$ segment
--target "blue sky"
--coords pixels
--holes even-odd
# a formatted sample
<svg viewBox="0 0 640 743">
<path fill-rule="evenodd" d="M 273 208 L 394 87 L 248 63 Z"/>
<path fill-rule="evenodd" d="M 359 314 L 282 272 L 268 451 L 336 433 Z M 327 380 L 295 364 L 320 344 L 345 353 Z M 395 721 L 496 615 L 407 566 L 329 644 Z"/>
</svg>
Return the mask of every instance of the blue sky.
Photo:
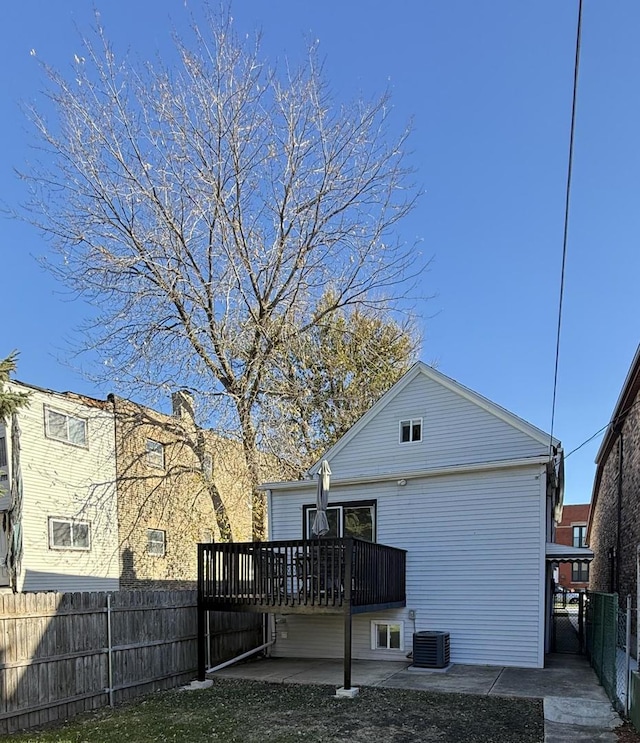
<svg viewBox="0 0 640 743">
<path fill-rule="evenodd" d="M 424 280 L 424 294 L 434 296 L 419 307 L 424 333 L 423 360 L 547 431 L 550 424 L 577 0 L 524 2 L 461 0 L 350 1 L 236 0 L 232 10 L 239 32 L 264 31 L 263 49 L 271 59 L 300 58 L 308 40 L 319 40 L 327 75 L 338 100 L 391 89 L 397 125 L 413 119 L 411 163 L 426 194 L 401 230 L 407 240 L 421 238 L 423 251 L 434 258 Z M 568 453 L 608 421 L 637 345 L 640 214 L 640 117 L 640 48 L 634 36 L 640 22 L 638 0 L 585 1 L 572 202 L 555 430 Z M 0 202 L 15 208 L 22 196 L 22 185 L 13 172 L 32 157 L 21 102 L 39 101 L 43 82 L 38 60 L 70 72 L 74 54 L 81 52 L 77 31 L 89 29 L 95 6 L 116 48 L 144 58 L 169 53 L 171 30 L 187 23 L 186 9 L 199 9 L 191 0 L 62 0 L 25 0 L 0 6 Z M 3 317 L 0 356 L 15 348 L 21 350 L 19 377 L 32 384 L 102 396 L 111 390 L 93 388 L 76 368 L 86 362 L 70 358 L 67 343 L 88 311 L 40 268 L 34 257 L 46 255 L 49 245 L 34 228 L 11 219 L 1 219 L 0 230 Z M 599 438 L 567 459 L 567 502 L 588 502 Z"/>
</svg>

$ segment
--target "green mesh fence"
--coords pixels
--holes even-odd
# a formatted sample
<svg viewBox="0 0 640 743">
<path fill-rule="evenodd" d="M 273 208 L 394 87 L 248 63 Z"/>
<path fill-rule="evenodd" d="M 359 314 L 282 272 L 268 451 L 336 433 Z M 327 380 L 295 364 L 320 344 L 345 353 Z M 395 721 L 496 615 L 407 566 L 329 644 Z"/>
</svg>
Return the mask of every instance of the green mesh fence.
<svg viewBox="0 0 640 743">
<path fill-rule="evenodd" d="M 608 696 L 614 703 L 618 703 L 616 666 L 617 658 L 618 611 L 618 594 L 610 594 L 590 592 L 588 596 L 586 618 L 586 640 L 587 654 L 594 669 Z"/>
</svg>

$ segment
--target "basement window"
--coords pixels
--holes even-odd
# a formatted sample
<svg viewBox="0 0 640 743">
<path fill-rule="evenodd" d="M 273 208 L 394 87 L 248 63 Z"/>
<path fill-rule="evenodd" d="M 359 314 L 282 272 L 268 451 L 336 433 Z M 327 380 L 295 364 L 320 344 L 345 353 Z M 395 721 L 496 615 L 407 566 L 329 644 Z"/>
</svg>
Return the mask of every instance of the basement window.
<svg viewBox="0 0 640 743">
<path fill-rule="evenodd" d="M 399 439 L 401 444 L 404 443 L 420 442 L 422 439 L 422 418 L 403 420 L 399 423 L 400 432 Z"/>
<path fill-rule="evenodd" d="M 371 621 L 371 650 L 377 650 L 381 649 L 402 650 L 404 646 L 403 629 L 403 622 L 392 623 L 381 621 Z"/>
</svg>

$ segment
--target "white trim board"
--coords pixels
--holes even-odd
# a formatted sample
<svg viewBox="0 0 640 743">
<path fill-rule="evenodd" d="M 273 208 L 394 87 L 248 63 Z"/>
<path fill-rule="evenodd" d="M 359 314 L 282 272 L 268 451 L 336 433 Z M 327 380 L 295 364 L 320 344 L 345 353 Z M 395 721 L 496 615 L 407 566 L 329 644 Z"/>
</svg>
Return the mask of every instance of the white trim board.
<svg viewBox="0 0 640 743">
<path fill-rule="evenodd" d="M 534 457 L 490 462 L 484 462 L 403 472 L 384 473 L 373 475 L 348 478 L 332 478 L 331 487 L 403 480 L 409 481 L 416 479 L 495 470 L 519 468 L 537 465 L 543 465 L 549 462 L 549 456 Z M 305 480 L 265 483 L 258 486 L 259 491 L 282 490 L 298 491 L 306 489 L 317 489 L 317 480 L 312 479 Z"/>
</svg>

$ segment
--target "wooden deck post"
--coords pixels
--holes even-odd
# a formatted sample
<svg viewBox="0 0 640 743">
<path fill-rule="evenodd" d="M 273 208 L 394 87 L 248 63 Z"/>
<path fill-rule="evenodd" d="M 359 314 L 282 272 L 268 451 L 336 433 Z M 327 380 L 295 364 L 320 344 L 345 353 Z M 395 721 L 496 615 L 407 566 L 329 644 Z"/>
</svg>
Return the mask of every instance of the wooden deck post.
<svg viewBox="0 0 640 743">
<path fill-rule="evenodd" d="M 344 592 L 344 680 L 343 687 L 345 691 L 351 690 L 352 640 L 352 601 L 353 539 L 347 539 L 344 547 L 345 551 Z"/>
<path fill-rule="evenodd" d="M 197 549 L 197 641 L 198 645 L 197 649 L 198 681 L 204 681 L 206 677 L 206 635 L 205 618 L 204 595 L 204 577 L 205 573 L 204 569 L 205 549 L 205 544 L 198 544 Z"/>
</svg>

